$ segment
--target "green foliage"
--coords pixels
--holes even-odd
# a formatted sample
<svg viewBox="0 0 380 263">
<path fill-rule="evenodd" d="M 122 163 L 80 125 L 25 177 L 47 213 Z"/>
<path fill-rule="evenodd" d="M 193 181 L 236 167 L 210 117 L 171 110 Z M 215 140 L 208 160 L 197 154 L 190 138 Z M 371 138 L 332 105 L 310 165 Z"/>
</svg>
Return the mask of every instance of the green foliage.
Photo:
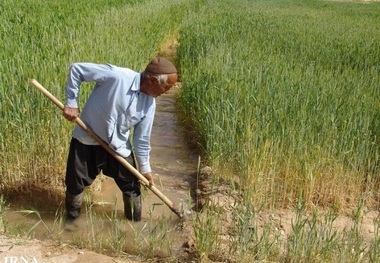
<svg viewBox="0 0 380 263">
<path fill-rule="evenodd" d="M 5 202 L 4 196 L 0 194 L 0 233 L 3 233 L 5 230 L 6 225 L 5 218 L 5 214 L 8 208 Z"/>
<path fill-rule="evenodd" d="M 35 78 L 63 102 L 67 66 L 76 61 L 106 62 L 140 70 L 158 51 L 161 43 L 172 37 L 178 37 L 180 43 L 176 58 L 180 71 L 183 89 L 180 97 L 185 115 L 190 117 L 201 139 L 200 144 L 209 163 L 224 176 L 238 175 L 242 186 L 252 192 L 235 211 L 236 223 L 231 233 L 231 250 L 242 258 L 283 262 L 297 262 L 305 258 L 314 262 L 348 262 L 364 260 L 375 262 L 379 255 L 380 248 L 377 227 L 372 241 L 364 252 L 362 238 L 358 233 L 359 221 L 355 221 L 354 228 L 338 236 L 332 225 L 336 214 L 329 214 L 321 225 L 315 215 L 305 220 L 303 206 L 310 203 L 339 205 L 341 196 L 359 195 L 362 189 L 375 190 L 371 185 L 379 182 L 379 133 L 380 33 L 379 29 L 380 5 L 375 3 L 285 0 L 238 0 L 144 0 L 80 1 L 3 0 L 0 4 L 0 91 L 0 190 L 16 185 L 35 183 L 53 186 L 62 184 L 63 172 L 72 125 L 64 121 L 56 107 L 28 84 L 28 78 Z M 266 202 L 272 205 L 296 202 L 302 192 L 305 204 L 299 207 L 292 231 L 284 246 L 268 224 L 261 233 L 253 211 L 256 204 Z M 195 218 L 196 243 L 199 257 L 204 260 L 215 254 L 222 244 L 220 238 L 220 213 L 208 209 L 206 214 Z M 111 248 L 120 251 L 125 241 L 116 218 Z M 153 254 L 155 242 L 161 237 L 161 229 L 152 228 L 152 240 L 147 240 Z M 91 85 L 83 85 L 81 97 L 82 106 L 91 89 Z M 4 210 L 4 202 L 0 199 L 0 215 Z M 40 216 L 36 210 L 27 212 Z M 359 209 L 354 218 L 359 218 Z M 94 234 L 90 240 L 96 242 Z"/>
<path fill-rule="evenodd" d="M 250 188 L 270 188 L 269 194 L 275 199 L 287 192 L 293 201 L 301 191 L 309 191 L 311 200 L 318 192 L 317 185 L 328 176 L 332 177 L 332 188 L 347 174 L 354 174 L 352 185 L 369 176 L 378 182 L 379 131 L 378 121 L 379 113 L 379 97 L 378 92 L 380 56 L 380 32 L 378 28 L 380 6 L 375 3 L 368 4 L 316 1 L 209 1 L 197 10 L 198 16 L 188 17 L 180 32 L 180 46 L 178 52 L 183 82 L 182 102 L 186 117 L 190 115 L 202 139 L 201 146 L 210 162 L 221 171 L 233 171 Z M 263 182 L 282 182 L 271 186 L 257 184 Z M 316 184 L 310 189 L 310 180 Z"/>
<path fill-rule="evenodd" d="M 1 74 L 0 85 L 0 117 L 3 121 L 0 130 L 0 187 L 12 187 L 18 184 L 42 183 L 50 185 L 61 185 L 63 172 L 72 125 L 63 119 L 59 110 L 28 83 L 28 78 L 34 78 L 64 103 L 64 88 L 69 65 L 74 62 L 85 61 L 100 63 L 110 63 L 131 68 L 137 71 L 142 70 L 145 65 L 157 52 L 163 38 L 176 33 L 180 19 L 179 15 L 184 7 L 183 1 L 138 1 L 134 0 L 92 1 L 42 1 L 38 0 L 24 1 L 12 1 L 6 0 L 0 2 L 0 47 L 2 51 L 0 55 L 0 70 Z M 91 90 L 91 83 L 82 86 L 81 98 L 82 105 Z M 172 10 L 179 10 L 175 14 Z"/>
<path fill-rule="evenodd" d="M 214 210 L 212 206 L 211 206 L 206 209 L 204 214 L 196 214 L 194 221 L 194 229 L 195 239 L 198 256 L 201 262 L 203 262 L 213 254 L 219 254 L 221 249 L 219 237 L 221 233 L 221 229 L 222 225 L 221 222 L 224 223 L 220 213 Z"/>
</svg>

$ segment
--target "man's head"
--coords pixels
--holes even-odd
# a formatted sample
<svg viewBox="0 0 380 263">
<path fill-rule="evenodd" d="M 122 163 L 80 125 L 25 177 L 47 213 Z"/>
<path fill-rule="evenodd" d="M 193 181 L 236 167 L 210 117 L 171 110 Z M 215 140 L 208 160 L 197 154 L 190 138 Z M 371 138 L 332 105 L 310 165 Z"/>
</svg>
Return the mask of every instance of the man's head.
<svg viewBox="0 0 380 263">
<path fill-rule="evenodd" d="M 176 83 L 177 79 L 177 71 L 174 65 L 168 60 L 162 57 L 156 57 L 149 63 L 142 74 L 142 78 L 141 83 L 140 90 L 148 95 L 155 97 L 159 96 L 167 91 Z"/>
</svg>

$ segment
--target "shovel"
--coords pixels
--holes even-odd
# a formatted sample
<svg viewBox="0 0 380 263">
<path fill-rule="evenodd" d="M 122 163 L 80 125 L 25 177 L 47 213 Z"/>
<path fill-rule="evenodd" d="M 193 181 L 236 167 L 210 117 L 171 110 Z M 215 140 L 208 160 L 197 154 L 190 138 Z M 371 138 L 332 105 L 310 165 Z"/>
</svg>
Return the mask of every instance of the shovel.
<svg viewBox="0 0 380 263">
<path fill-rule="evenodd" d="M 141 181 L 143 185 L 149 189 L 167 205 L 179 218 L 183 219 L 183 215 L 178 209 L 174 207 L 173 203 L 154 186 L 155 185 L 150 184 L 148 180 L 137 170 L 122 157 L 113 150 L 94 132 L 88 127 L 86 125 L 78 116 L 75 121 L 78 126 L 79 126 L 84 130 L 92 137 L 106 150 L 126 168 L 135 176 Z M 62 110 L 64 109 L 64 105 L 55 97 L 48 91 L 37 81 L 34 79 L 30 79 L 29 82 L 36 88 L 41 92 Z"/>
</svg>

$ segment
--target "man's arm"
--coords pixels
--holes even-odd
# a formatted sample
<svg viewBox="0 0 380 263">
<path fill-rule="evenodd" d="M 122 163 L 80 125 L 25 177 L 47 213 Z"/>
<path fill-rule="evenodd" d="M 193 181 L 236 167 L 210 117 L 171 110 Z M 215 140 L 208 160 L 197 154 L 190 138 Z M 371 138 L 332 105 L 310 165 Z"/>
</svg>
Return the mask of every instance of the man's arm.
<svg viewBox="0 0 380 263">
<path fill-rule="evenodd" d="M 151 151 L 150 141 L 151 133 L 153 125 L 155 108 L 154 104 L 148 113 L 143 120 L 134 127 L 133 138 L 134 149 L 135 155 L 139 165 L 140 172 L 149 180 L 152 185 L 153 182 L 153 177 L 151 173 L 150 158 L 150 149 Z"/>
<path fill-rule="evenodd" d="M 80 112 L 78 103 L 80 87 L 82 82 L 86 81 L 87 82 L 93 81 L 100 82 L 106 79 L 110 75 L 111 66 L 107 64 L 81 63 L 73 63 L 69 68 L 69 72 L 67 77 L 66 92 L 66 101 L 65 106 L 63 111 L 63 115 L 68 121 L 74 122 L 76 117 L 78 117 Z"/>
</svg>

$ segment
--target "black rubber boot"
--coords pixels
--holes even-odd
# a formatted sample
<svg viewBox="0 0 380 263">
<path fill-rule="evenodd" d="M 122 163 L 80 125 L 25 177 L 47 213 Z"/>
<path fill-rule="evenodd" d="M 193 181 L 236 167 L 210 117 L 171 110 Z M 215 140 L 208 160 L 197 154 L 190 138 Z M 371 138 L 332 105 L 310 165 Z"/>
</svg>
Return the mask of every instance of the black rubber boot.
<svg viewBox="0 0 380 263">
<path fill-rule="evenodd" d="M 82 204 L 83 200 L 84 192 L 81 193 L 77 195 L 73 195 L 66 191 L 66 197 L 65 201 L 66 209 L 66 221 L 71 222 L 78 218 L 80 214 Z"/>
<path fill-rule="evenodd" d="M 127 219 L 133 221 L 141 221 L 142 208 L 141 199 L 141 195 L 134 197 L 128 197 L 127 195 L 123 194 L 124 208 L 124 213 Z"/>
</svg>

